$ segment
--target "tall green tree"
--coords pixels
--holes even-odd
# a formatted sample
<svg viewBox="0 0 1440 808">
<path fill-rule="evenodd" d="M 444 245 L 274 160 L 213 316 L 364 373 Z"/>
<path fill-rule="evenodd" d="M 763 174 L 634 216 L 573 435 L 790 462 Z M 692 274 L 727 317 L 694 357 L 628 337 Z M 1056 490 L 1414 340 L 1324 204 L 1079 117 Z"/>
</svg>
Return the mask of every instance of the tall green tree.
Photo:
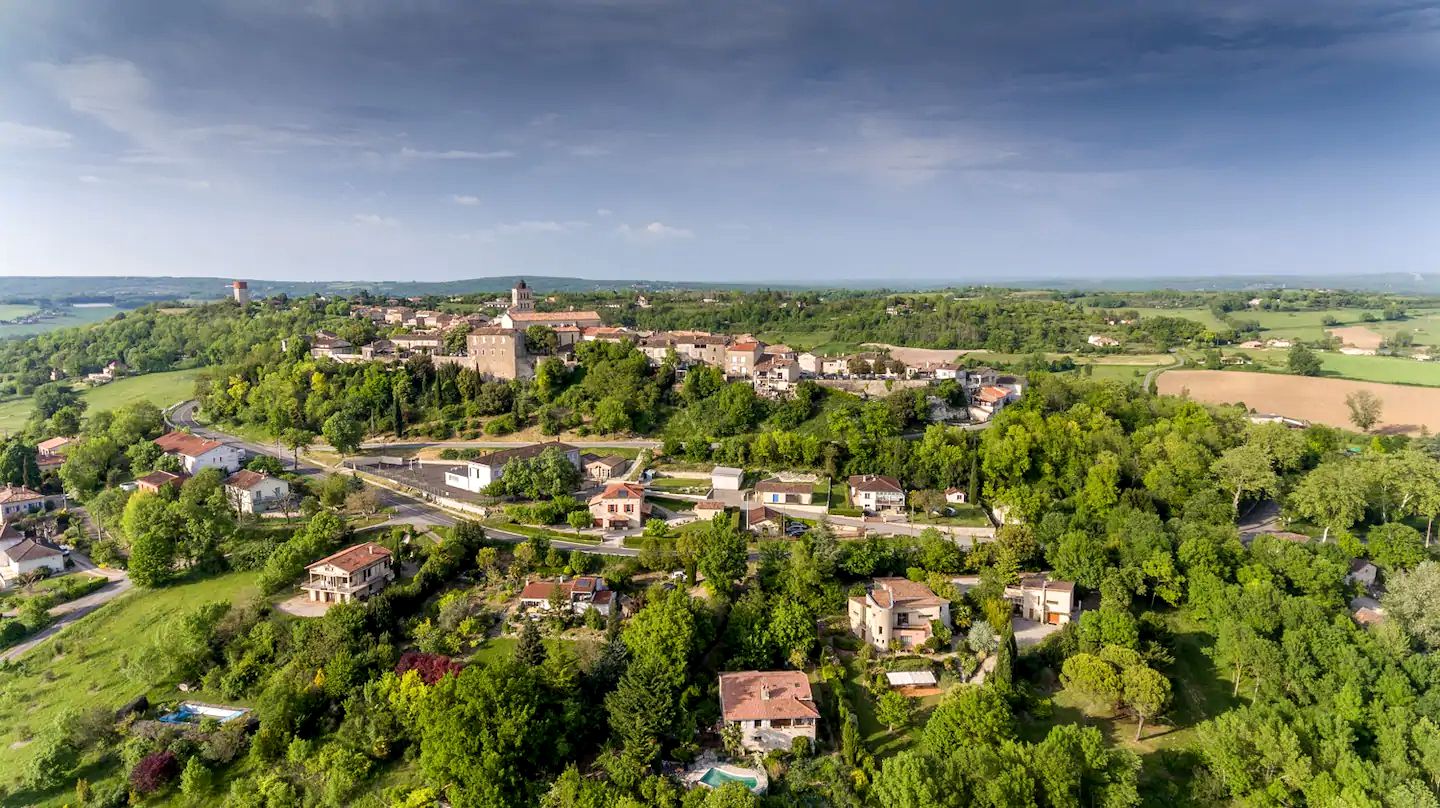
<svg viewBox="0 0 1440 808">
<path fill-rule="evenodd" d="M 1298 514 L 1323 526 L 1322 540 L 1326 540 L 1332 530 L 1346 531 L 1364 516 L 1367 503 L 1366 483 L 1359 465 L 1342 460 L 1324 463 L 1308 473 L 1300 482 L 1290 496 L 1289 505 Z"/>
<path fill-rule="evenodd" d="M 127 502 L 122 520 L 122 528 L 130 547 L 128 569 L 130 577 L 136 584 L 146 587 L 160 587 L 173 579 L 178 539 L 180 532 L 178 521 L 171 508 L 171 503 L 158 494 L 135 494 Z"/>
<path fill-rule="evenodd" d="M 0 451 L 0 483 L 34 488 L 39 486 L 41 477 L 35 447 L 17 438 L 11 438 Z"/>
<path fill-rule="evenodd" d="M 1231 495 L 1233 511 L 1238 514 L 1238 505 L 1245 496 L 1273 495 L 1278 487 L 1278 478 L 1271 466 L 1271 460 L 1265 449 L 1259 445 L 1248 444 L 1226 450 L 1212 465 L 1212 471 L 1226 492 Z"/>
</svg>

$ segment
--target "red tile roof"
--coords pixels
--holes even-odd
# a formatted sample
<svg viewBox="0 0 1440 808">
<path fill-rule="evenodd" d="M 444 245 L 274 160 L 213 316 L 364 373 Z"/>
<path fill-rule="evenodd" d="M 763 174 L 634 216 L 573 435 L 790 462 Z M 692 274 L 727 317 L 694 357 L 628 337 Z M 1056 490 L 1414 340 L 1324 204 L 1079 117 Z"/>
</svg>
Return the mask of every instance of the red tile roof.
<svg viewBox="0 0 1440 808">
<path fill-rule="evenodd" d="M 177 431 L 169 433 L 158 438 L 154 442 L 164 452 L 168 454 L 179 454 L 195 458 L 224 445 L 222 442 L 206 439 L 197 435 Z"/>
<path fill-rule="evenodd" d="M 33 490 L 23 486 L 14 486 L 7 484 L 4 488 L 0 488 L 0 503 L 29 501 L 42 498 L 41 494 Z"/>
<path fill-rule="evenodd" d="M 903 493 L 903 489 L 896 478 L 883 475 L 866 474 L 868 475 L 853 475 L 848 478 L 849 486 L 859 491 L 890 492 Z"/>
<path fill-rule="evenodd" d="M 800 671 L 776 671 L 770 672 L 746 671 L 719 674 L 720 699 L 724 720 L 729 721 L 818 718 L 819 714 L 814 701 L 811 686 L 805 673 Z"/>
<path fill-rule="evenodd" d="M 887 598 L 894 603 L 909 606 L 924 606 L 939 605 L 947 601 L 936 595 L 927 585 L 904 578 L 891 577 L 874 579 L 875 588 L 870 593 L 880 602 L 879 594 L 887 592 Z"/>
<path fill-rule="evenodd" d="M 372 542 L 367 542 L 346 548 L 309 565 L 305 569 L 310 570 L 326 565 L 333 565 L 349 573 L 353 573 L 380 561 L 390 559 L 391 551 L 380 545 Z"/>
<path fill-rule="evenodd" d="M 179 474 L 161 470 L 157 470 L 136 479 L 137 483 L 143 486 L 157 489 L 162 486 L 182 484 L 190 475 L 181 473 Z"/>
<path fill-rule="evenodd" d="M 270 477 L 266 474 L 247 469 L 243 469 L 226 478 L 224 482 L 224 486 L 249 490 Z"/>
<path fill-rule="evenodd" d="M 606 486 L 604 490 L 590 499 L 590 504 L 612 499 L 636 499 L 644 501 L 645 489 L 639 484 L 628 482 L 612 482 Z"/>
</svg>

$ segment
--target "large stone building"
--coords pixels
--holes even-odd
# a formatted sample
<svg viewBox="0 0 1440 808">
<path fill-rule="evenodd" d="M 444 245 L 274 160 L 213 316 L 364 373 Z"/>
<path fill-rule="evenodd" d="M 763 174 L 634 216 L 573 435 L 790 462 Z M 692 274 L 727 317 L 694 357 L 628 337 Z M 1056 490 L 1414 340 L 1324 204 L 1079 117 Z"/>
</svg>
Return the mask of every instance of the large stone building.
<svg viewBox="0 0 1440 808">
<path fill-rule="evenodd" d="M 795 737 L 805 737 L 814 741 L 820 715 L 809 680 L 803 671 L 745 671 L 721 673 L 719 677 L 719 693 L 723 722 L 740 728 L 742 747 L 753 750 L 790 749 Z"/>
<path fill-rule="evenodd" d="M 874 580 L 864 596 L 850 597 L 848 603 L 849 620 L 852 631 L 866 642 L 879 649 L 887 649 L 893 641 L 899 649 L 907 649 L 922 646 L 932 636 L 931 621 L 938 620 L 947 627 L 951 625 L 950 602 L 938 596 L 925 584 L 902 578 L 879 578 Z"/>
</svg>

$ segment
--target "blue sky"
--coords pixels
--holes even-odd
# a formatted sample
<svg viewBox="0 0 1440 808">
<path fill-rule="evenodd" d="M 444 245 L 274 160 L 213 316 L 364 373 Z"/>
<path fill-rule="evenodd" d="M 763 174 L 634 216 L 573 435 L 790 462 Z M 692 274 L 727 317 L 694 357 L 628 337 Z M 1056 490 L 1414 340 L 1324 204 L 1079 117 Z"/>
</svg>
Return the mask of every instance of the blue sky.
<svg viewBox="0 0 1440 808">
<path fill-rule="evenodd" d="M 23 0 L 0 5 L 0 274 L 160 274 L 302 279 L 447 279 L 506 274 L 795 282 L 896 278 L 1001 283 L 1007 278 L 1431 271 L 1440 245 L 1440 7 L 1427 3 L 1268 0 L 1260 3 L 1126 2 L 661 2 L 657 0 L 542 0 L 472 3 L 419 0 L 187 0 L 114 3 Z"/>
</svg>

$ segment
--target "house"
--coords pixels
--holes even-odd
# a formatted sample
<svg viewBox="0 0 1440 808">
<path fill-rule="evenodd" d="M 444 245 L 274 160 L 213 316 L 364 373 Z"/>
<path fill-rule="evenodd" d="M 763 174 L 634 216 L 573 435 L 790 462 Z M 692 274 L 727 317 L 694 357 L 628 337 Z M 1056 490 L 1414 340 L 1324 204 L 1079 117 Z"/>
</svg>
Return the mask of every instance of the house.
<svg viewBox="0 0 1440 808">
<path fill-rule="evenodd" d="M 494 326 L 485 326 L 472 329 L 466 336 L 465 356 L 434 356 L 431 361 L 440 364 L 455 364 L 475 371 L 486 377 L 506 380 L 528 378 L 534 375 L 534 362 L 526 348 L 523 330 Z"/>
<path fill-rule="evenodd" d="M 744 529 L 759 534 L 769 534 L 778 533 L 784 523 L 784 515 L 775 509 L 762 505 L 748 504 L 742 512 Z"/>
<path fill-rule="evenodd" d="M 285 480 L 263 473 L 246 469 L 236 472 L 224 481 L 224 488 L 228 497 L 239 513 L 258 514 L 273 509 L 290 494 L 290 484 Z"/>
<path fill-rule="evenodd" d="M 1240 344 L 1240 347 L 1248 349 L 1261 349 L 1265 347 L 1265 343 L 1259 340 L 1248 340 Z"/>
<path fill-rule="evenodd" d="M 65 495 L 46 495 L 24 486 L 14 486 L 6 484 L 0 491 L 0 522 L 7 522 L 15 518 L 47 510 L 66 507 Z"/>
<path fill-rule="evenodd" d="M 732 377 L 747 378 L 753 375 L 754 370 L 762 355 L 763 347 L 758 341 L 735 342 L 726 349 L 724 371 L 726 375 Z"/>
<path fill-rule="evenodd" d="M 953 487 L 945 489 L 945 501 L 949 504 L 965 504 L 967 501 L 967 493 L 964 489 Z"/>
<path fill-rule="evenodd" d="M 1351 561 L 1348 572 L 1344 579 L 1347 584 L 1358 584 L 1368 591 L 1374 587 L 1377 581 L 1378 569 L 1375 564 L 1365 559 L 1356 558 Z"/>
<path fill-rule="evenodd" d="M 788 346 L 783 344 L 763 346 L 762 354 L 769 359 L 783 361 L 794 361 L 798 358 L 795 350 Z"/>
<path fill-rule="evenodd" d="M 719 695 L 723 722 L 727 726 L 738 726 L 741 731 L 741 743 L 744 748 L 759 751 L 778 749 L 788 750 L 797 736 L 815 740 L 819 714 L 807 675 L 802 671 L 745 671 L 721 673 L 719 677 Z"/>
<path fill-rule="evenodd" d="M 299 587 L 308 594 L 311 601 L 348 603 L 358 599 L 364 599 L 378 592 L 395 577 L 391 551 L 372 542 L 350 546 L 305 567 L 310 578 Z"/>
<path fill-rule="evenodd" d="M 917 648 L 932 637 L 931 621 L 937 620 L 947 626 L 951 625 L 949 601 L 938 596 L 925 584 L 902 578 L 878 578 L 871 582 L 865 595 L 848 598 L 848 611 L 851 630 L 864 641 L 879 649 L 888 649 L 893 641 L 900 648 Z"/>
<path fill-rule="evenodd" d="M 311 341 L 310 353 L 312 357 L 319 358 L 334 357 L 338 354 L 347 355 L 351 353 L 352 343 L 329 331 L 319 330 L 315 334 Z"/>
<path fill-rule="evenodd" d="M 154 441 L 164 454 L 180 459 L 185 472 L 193 476 L 208 468 L 216 468 L 228 474 L 238 470 L 242 465 L 246 454 L 244 449 L 238 446 L 204 438 L 190 433 L 175 431 L 162 436 Z"/>
<path fill-rule="evenodd" d="M 1266 348 L 1287 349 L 1293 346 L 1294 343 L 1290 340 L 1282 339 L 1270 339 L 1265 342 Z"/>
<path fill-rule="evenodd" d="M 693 509 L 699 519 L 712 519 L 715 515 L 723 513 L 725 509 L 725 503 L 717 500 L 706 499 L 695 503 Z"/>
<path fill-rule="evenodd" d="M 501 478 L 505 465 L 511 461 L 535 458 L 551 447 L 562 453 L 569 462 L 577 468 L 581 468 L 580 453 L 576 447 L 556 441 L 550 441 L 509 449 L 499 450 L 467 462 L 464 466 L 454 467 L 445 472 L 446 485 L 476 493 L 482 492 L 492 482 Z"/>
<path fill-rule="evenodd" d="M 966 369 L 963 379 L 966 390 L 976 391 L 989 386 L 994 386 L 998 383 L 999 375 L 993 368 L 985 367 Z"/>
<path fill-rule="evenodd" d="M 1120 345 L 1119 340 L 1108 336 L 1097 334 L 1092 334 L 1088 336 L 1087 341 L 1091 346 L 1102 348 L 1109 347 L 1116 347 Z"/>
<path fill-rule="evenodd" d="M 1225 366 L 1242 366 L 1252 364 L 1251 360 L 1246 357 L 1238 355 L 1223 356 L 1220 360 L 1221 364 Z"/>
<path fill-rule="evenodd" d="M 826 357 L 821 359 L 820 364 L 820 374 L 826 376 L 849 376 L 849 357 L 840 356 L 838 357 Z"/>
<path fill-rule="evenodd" d="M 553 328 L 560 326 L 573 326 L 581 328 L 601 325 L 603 321 L 595 311 L 536 312 L 533 307 L 533 292 L 522 278 L 511 290 L 511 306 L 497 320 L 500 326 L 506 329 L 517 329 L 522 331 L 532 325 L 542 325 Z"/>
<path fill-rule="evenodd" d="M 770 391 L 781 392 L 790 390 L 795 383 L 799 381 L 801 375 L 799 363 L 794 360 L 775 359 L 765 358 L 753 368 L 754 385 L 757 391 Z"/>
<path fill-rule="evenodd" d="M 37 464 L 43 469 L 62 465 L 65 459 L 64 449 L 75 442 L 74 438 L 61 436 L 48 439 L 37 444 Z"/>
<path fill-rule="evenodd" d="M 896 478 L 883 475 L 865 474 L 848 477 L 849 499 L 852 506 L 868 512 L 893 511 L 903 510 L 905 506 L 905 492 Z"/>
<path fill-rule="evenodd" d="M 637 347 L 647 358 L 652 365 L 658 366 L 663 364 L 669 357 L 672 351 L 679 355 L 674 338 L 664 334 L 653 334 L 639 340 Z"/>
<path fill-rule="evenodd" d="M 965 375 L 965 371 L 960 365 L 953 363 L 942 363 L 934 367 L 933 373 L 935 380 L 958 380 L 963 382 Z"/>
<path fill-rule="evenodd" d="M 586 326 L 581 329 L 581 340 L 586 341 L 601 341 L 613 343 L 620 343 L 632 338 L 633 332 L 624 327 L 611 327 L 595 325 L 596 326 Z"/>
<path fill-rule="evenodd" d="M 1042 574 L 1022 574 L 1018 583 L 1005 586 L 1004 596 L 1022 618 L 1034 622 L 1055 625 L 1063 625 L 1069 622 L 1076 610 L 1074 595 L 1074 583 L 1066 581 L 1052 580 Z"/>
<path fill-rule="evenodd" d="M 562 593 L 562 597 L 569 602 L 571 610 L 578 615 L 592 609 L 607 617 L 617 595 L 609 589 L 602 578 L 591 576 L 579 576 L 568 582 L 563 577 L 556 582 L 544 581 L 527 582 L 518 599 L 522 608 L 549 611 L 551 607 L 551 599 L 557 590 Z"/>
<path fill-rule="evenodd" d="M 1249 422 L 1256 424 L 1263 424 L 1278 423 L 1292 429 L 1303 429 L 1309 427 L 1311 423 L 1306 420 L 1289 417 L 1280 414 L 1270 413 L 1257 413 L 1247 415 Z"/>
<path fill-rule="evenodd" d="M 996 386 L 988 386 L 981 388 L 972 395 L 970 409 L 971 417 L 978 421 L 986 421 L 993 417 L 1009 403 L 1019 398 L 1015 392 L 1007 388 Z"/>
<path fill-rule="evenodd" d="M 814 483 L 806 481 L 786 481 L 779 478 L 770 478 L 757 483 L 753 489 L 758 502 L 770 504 L 799 504 L 808 505 L 812 504 L 813 497 Z"/>
<path fill-rule="evenodd" d="M 615 476 L 621 475 L 629 462 L 626 458 L 615 455 L 608 455 L 602 457 L 587 453 L 581 455 L 581 468 L 587 479 L 599 482 L 604 482 Z"/>
<path fill-rule="evenodd" d="M 1380 603 L 1372 597 L 1362 596 L 1351 599 L 1349 604 L 1352 618 L 1355 622 L 1363 626 L 1378 624 L 1384 620 L 1385 612 Z"/>
<path fill-rule="evenodd" d="M 744 476 L 744 471 L 740 468 L 717 466 L 712 469 L 711 478 L 712 489 L 721 490 L 731 490 L 736 491 L 740 490 Z"/>
<path fill-rule="evenodd" d="M 814 375 L 821 373 L 821 367 L 822 357 L 808 351 L 799 354 L 796 359 L 800 369 L 803 374 Z"/>
<path fill-rule="evenodd" d="M 19 576 L 38 570 L 57 572 L 64 569 L 65 561 L 63 550 L 41 539 L 28 538 L 8 523 L 0 523 L 0 589 L 13 585 Z"/>
<path fill-rule="evenodd" d="M 399 334 L 391 337 L 390 341 L 398 351 L 407 353 L 434 354 L 442 352 L 444 345 L 444 339 L 442 335 L 412 334 Z"/>
<path fill-rule="evenodd" d="M 1339 349 L 1340 354 L 1351 356 L 1374 356 L 1378 354 L 1376 349 L 1361 348 L 1352 346 L 1344 346 Z"/>
<path fill-rule="evenodd" d="M 160 470 L 156 470 L 135 479 L 137 491 L 155 494 L 166 488 L 180 489 L 185 481 L 191 476 L 184 473 L 176 473 Z"/>
<path fill-rule="evenodd" d="M 650 512 L 650 505 L 645 502 L 645 489 L 637 483 L 623 482 L 613 482 L 608 484 L 604 490 L 590 499 L 588 504 L 593 523 L 597 527 L 608 529 L 625 529 L 642 527 Z"/>
</svg>

